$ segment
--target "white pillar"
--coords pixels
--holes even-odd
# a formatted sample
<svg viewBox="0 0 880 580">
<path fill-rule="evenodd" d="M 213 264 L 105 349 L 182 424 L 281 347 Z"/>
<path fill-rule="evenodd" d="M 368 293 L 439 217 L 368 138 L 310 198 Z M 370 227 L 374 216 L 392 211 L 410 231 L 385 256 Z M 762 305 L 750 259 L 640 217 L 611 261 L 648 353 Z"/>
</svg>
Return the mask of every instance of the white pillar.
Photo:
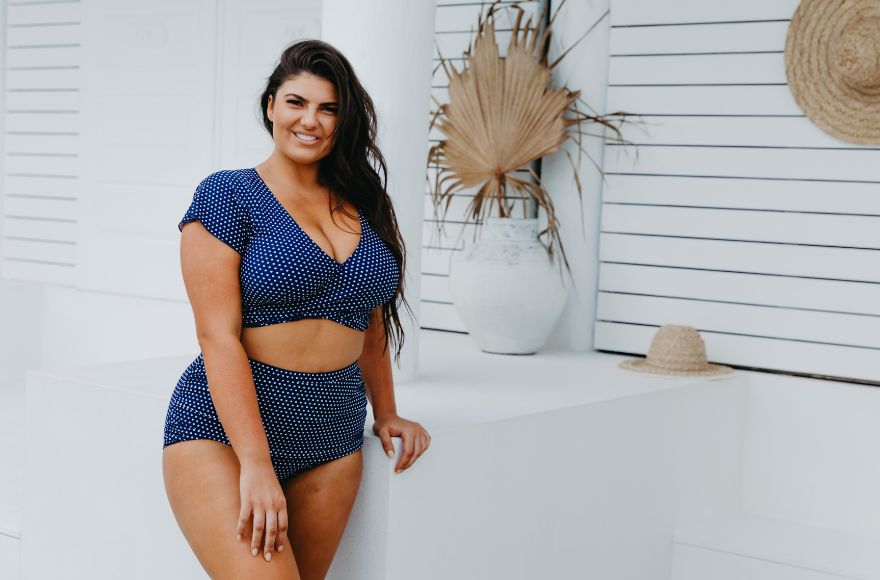
<svg viewBox="0 0 880 580">
<path fill-rule="evenodd" d="M 413 380 L 417 374 L 422 232 L 434 35 L 436 0 L 385 0 L 374 2 L 359 0 L 323 0 L 322 39 L 337 48 L 351 61 L 356 73 L 375 103 L 378 117 L 378 144 L 386 160 L 388 168 L 388 191 L 392 198 L 401 233 L 407 248 L 404 284 L 405 295 L 416 317 L 411 320 L 405 307 L 399 313 L 406 337 L 400 360 L 400 370 L 393 364 L 395 382 Z"/>
<path fill-rule="evenodd" d="M 545 346 L 565 350 L 592 350 L 596 311 L 598 271 L 598 247 L 601 212 L 602 177 L 585 154 L 577 168 L 583 190 L 583 208 L 579 202 L 571 164 L 563 151 L 567 149 L 573 160 L 577 161 L 578 151 L 575 143 L 567 141 L 559 151 L 544 158 L 542 164 L 542 179 L 553 200 L 560 227 L 560 236 L 564 245 L 576 287 L 571 292 L 565 308 Z M 585 34 L 591 25 L 598 22 L 591 32 L 573 48 L 553 71 L 552 82 L 555 87 L 566 86 L 572 90 L 582 90 L 581 98 L 600 113 L 605 114 L 608 66 L 609 16 L 609 0 L 590 2 L 566 2 L 560 10 L 557 0 L 550 0 L 550 13 L 562 10 L 555 19 L 549 61 L 553 61 Z M 582 145 L 598 166 L 603 167 L 604 151 L 603 139 L 584 136 Z M 592 124 L 585 127 L 591 133 L 603 133 L 598 125 Z M 577 103 L 581 111 L 587 110 L 583 103 Z"/>
</svg>

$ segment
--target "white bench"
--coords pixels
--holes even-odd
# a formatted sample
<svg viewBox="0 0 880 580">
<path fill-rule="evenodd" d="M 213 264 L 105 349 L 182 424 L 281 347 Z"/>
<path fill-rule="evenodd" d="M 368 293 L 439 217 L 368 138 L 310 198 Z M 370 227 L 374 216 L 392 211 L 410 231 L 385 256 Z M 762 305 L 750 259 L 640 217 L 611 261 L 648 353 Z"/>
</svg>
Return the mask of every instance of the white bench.
<svg viewBox="0 0 880 580">
<path fill-rule="evenodd" d="M 524 579 L 537 577 L 666 578 L 671 567 L 671 537 L 679 520 L 707 516 L 734 505 L 738 495 L 740 434 L 747 389 L 746 374 L 725 381 L 675 380 L 630 374 L 615 367 L 623 357 L 599 353 L 547 352 L 529 358 L 481 354 L 461 336 L 423 330 L 421 377 L 413 384 L 396 385 L 399 413 L 423 424 L 432 434 L 432 448 L 411 469 L 397 475 L 367 423 L 364 476 L 357 501 L 328 579 L 390 580 L 465 577 Z M 168 396 L 191 356 L 28 372 L 26 489 L 22 535 L 22 580 L 58 577 L 100 579 L 196 578 L 205 577 L 177 527 L 165 497 L 161 472 L 162 425 Z"/>
</svg>

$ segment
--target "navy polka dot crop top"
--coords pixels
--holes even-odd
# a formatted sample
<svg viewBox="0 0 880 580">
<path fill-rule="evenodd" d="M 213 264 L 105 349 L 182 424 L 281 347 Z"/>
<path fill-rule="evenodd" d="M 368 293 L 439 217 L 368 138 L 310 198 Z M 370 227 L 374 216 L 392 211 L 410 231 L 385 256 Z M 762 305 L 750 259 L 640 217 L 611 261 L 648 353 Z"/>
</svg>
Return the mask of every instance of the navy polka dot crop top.
<svg viewBox="0 0 880 580">
<path fill-rule="evenodd" d="M 325 318 L 361 331 L 367 331 L 371 309 L 389 302 L 395 294 L 399 277 L 399 269 L 393 254 L 358 208 L 361 226 L 360 242 L 351 256 L 340 264 L 316 244 L 299 226 L 263 181 L 255 168 L 219 170 L 205 178 L 196 188 L 191 204 L 178 225 L 180 232 L 186 222 L 197 220 L 212 234 L 239 252 L 242 257 L 239 275 L 242 297 L 242 327 L 264 326 L 307 318 Z"/>
</svg>

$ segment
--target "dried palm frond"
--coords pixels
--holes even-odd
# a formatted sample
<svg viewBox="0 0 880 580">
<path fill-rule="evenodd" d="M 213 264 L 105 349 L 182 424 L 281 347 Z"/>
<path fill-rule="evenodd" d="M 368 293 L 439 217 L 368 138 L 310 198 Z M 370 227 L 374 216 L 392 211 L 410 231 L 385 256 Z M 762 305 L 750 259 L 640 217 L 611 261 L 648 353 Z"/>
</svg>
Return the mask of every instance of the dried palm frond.
<svg viewBox="0 0 880 580">
<path fill-rule="evenodd" d="M 620 135 L 620 131 L 608 119 L 614 116 L 626 117 L 627 113 L 615 113 L 605 116 L 584 114 L 577 107 L 581 92 L 551 86 L 551 71 L 573 47 L 568 49 L 550 65 L 546 56 L 552 33 L 552 24 L 559 11 L 554 14 L 539 41 L 540 28 L 548 10 L 546 3 L 539 19 L 533 24 L 530 16 L 523 24 L 524 9 L 517 3 L 504 5 L 505 9 L 517 11 L 506 56 L 501 59 L 495 37 L 495 12 L 502 6 L 494 0 L 484 18 L 478 17 L 478 28 L 472 44 L 464 53 L 464 67 L 460 73 L 441 56 L 440 60 L 449 80 L 449 103 L 440 105 L 431 117 L 430 129 L 437 123 L 446 138 L 429 149 L 428 166 L 438 168 L 431 193 L 436 221 L 441 229 L 451 201 L 456 193 L 469 188 L 478 188 L 466 211 L 465 223 L 472 220 L 481 225 L 486 213 L 495 206 L 500 217 L 510 216 L 516 203 L 522 203 L 525 218 L 525 200 L 531 198 L 547 214 L 547 226 L 537 234 L 552 261 L 557 245 L 565 268 L 571 271 L 558 232 L 559 226 L 552 201 L 540 178 L 531 167 L 526 167 L 532 180 L 519 179 L 514 172 L 555 151 L 569 138 L 577 141 L 579 154 L 584 151 L 580 144 L 581 124 L 588 121 L 602 124 Z M 573 167 L 579 198 L 583 201 L 582 190 L 575 163 L 565 151 Z M 540 239 L 544 236 L 550 237 L 547 244 Z"/>
</svg>

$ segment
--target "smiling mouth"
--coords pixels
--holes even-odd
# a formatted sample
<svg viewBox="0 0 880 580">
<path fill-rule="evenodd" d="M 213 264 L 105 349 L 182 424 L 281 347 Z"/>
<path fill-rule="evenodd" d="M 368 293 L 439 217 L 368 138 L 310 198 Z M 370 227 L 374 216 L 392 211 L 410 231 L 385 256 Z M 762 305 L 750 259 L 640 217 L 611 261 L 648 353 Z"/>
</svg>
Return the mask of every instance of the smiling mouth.
<svg viewBox="0 0 880 580">
<path fill-rule="evenodd" d="M 295 137 L 300 141 L 304 143 L 311 143 L 315 142 L 319 140 L 319 138 L 315 137 L 308 138 L 304 138 L 295 132 L 294 133 Z"/>
</svg>

